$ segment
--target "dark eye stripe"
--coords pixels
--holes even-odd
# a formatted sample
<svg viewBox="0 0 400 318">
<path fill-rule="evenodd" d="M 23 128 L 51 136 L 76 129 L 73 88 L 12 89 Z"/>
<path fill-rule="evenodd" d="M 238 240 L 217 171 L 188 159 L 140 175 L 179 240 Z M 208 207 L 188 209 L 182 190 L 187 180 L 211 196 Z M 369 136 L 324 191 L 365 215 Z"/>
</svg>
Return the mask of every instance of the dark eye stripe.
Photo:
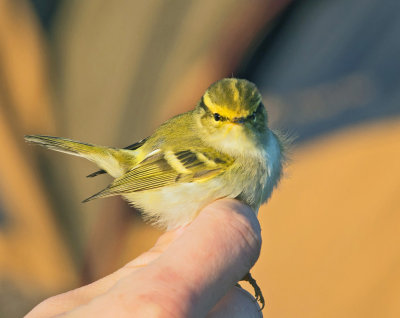
<svg viewBox="0 0 400 318">
<path fill-rule="evenodd" d="M 254 111 L 251 115 L 247 116 L 247 119 L 250 120 L 255 120 L 256 116 L 255 112 Z"/>
<path fill-rule="evenodd" d="M 214 115 L 214 118 L 215 121 L 220 121 L 222 119 L 221 115 L 217 114 L 219 113 L 214 113 L 213 117 Z"/>
<path fill-rule="evenodd" d="M 258 114 L 261 110 L 263 106 L 264 105 L 260 102 L 256 110 L 251 114 L 244 119 L 249 120 L 255 120 L 256 118 L 257 112 Z"/>
<path fill-rule="evenodd" d="M 199 106 L 205 110 L 205 111 L 208 116 L 213 116 L 216 121 L 223 121 L 227 120 L 227 118 L 217 113 L 213 113 L 205 104 L 202 96 Z M 218 116 L 218 118 L 217 120 L 215 116 Z"/>
<path fill-rule="evenodd" d="M 214 120 L 219 121 L 225 121 L 230 120 L 229 118 L 219 115 L 221 114 L 215 113 L 214 113 L 206 106 L 202 97 L 200 101 L 199 106 L 205 110 L 207 115 L 210 116 L 214 117 Z M 246 120 L 255 120 L 255 117 L 257 113 L 259 113 L 262 108 L 263 107 L 264 107 L 262 102 L 260 102 L 256 110 L 251 114 L 243 119 Z M 217 119 L 216 117 L 217 115 Z"/>
<path fill-rule="evenodd" d="M 199 106 L 204 109 L 207 115 L 213 115 L 213 114 L 210 109 L 206 106 L 204 102 L 203 97 L 202 97 L 200 101 L 200 102 Z"/>
</svg>

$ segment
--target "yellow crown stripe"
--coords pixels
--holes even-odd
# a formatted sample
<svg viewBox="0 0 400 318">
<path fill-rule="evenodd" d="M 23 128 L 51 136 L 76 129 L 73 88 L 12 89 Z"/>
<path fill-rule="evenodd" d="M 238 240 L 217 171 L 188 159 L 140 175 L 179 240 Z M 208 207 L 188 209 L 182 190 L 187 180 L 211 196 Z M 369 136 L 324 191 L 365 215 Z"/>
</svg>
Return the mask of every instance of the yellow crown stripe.
<svg viewBox="0 0 400 318">
<path fill-rule="evenodd" d="M 239 101 L 239 91 L 237 87 L 237 83 L 239 83 L 235 80 L 232 80 L 230 83 L 231 88 L 233 95 L 233 101 L 236 103 L 240 102 Z"/>
<path fill-rule="evenodd" d="M 207 92 L 203 97 L 203 101 L 205 105 L 209 108 L 211 112 L 220 114 L 220 115 L 224 117 L 231 118 L 243 116 L 247 115 L 247 112 L 243 111 L 243 110 L 239 112 L 236 110 L 226 106 L 227 105 L 222 105 L 214 103 Z"/>
<path fill-rule="evenodd" d="M 231 78 L 221 80 L 213 84 L 205 93 L 203 97 L 203 102 L 211 112 L 220 114 L 222 116 L 231 119 L 241 117 L 246 117 L 252 114 L 257 108 L 261 100 L 261 96 L 254 84 L 244 80 L 233 79 Z"/>
</svg>

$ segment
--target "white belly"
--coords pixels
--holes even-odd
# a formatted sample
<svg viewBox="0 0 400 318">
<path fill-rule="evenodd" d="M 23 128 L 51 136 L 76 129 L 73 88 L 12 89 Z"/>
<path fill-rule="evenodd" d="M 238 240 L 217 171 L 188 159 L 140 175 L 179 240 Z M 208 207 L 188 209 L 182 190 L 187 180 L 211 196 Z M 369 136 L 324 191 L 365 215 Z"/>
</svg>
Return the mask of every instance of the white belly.
<svg viewBox="0 0 400 318">
<path fill-rule="evenodd" d="M 269 139 L 264 149 L 258 149 L 239 159 L 244 161 L 240 164 L 236 164 L 234 169 L 229 169 L 221 175 L 213 179 L 203 182 L 183 183 L 151 190 L 130 193 L 123 196 L 136 207 L 142 209 L 144 219 L 149 221 L 154 224 L 169 229 L 173 229 L 185 225 L 193 220 L 197 214 L 203 207 L 217 199 L 225 197 L 234 198 L 238 198 L 252 207 L 256 214 L 260 205 L 268 199 L 280 178 L 282 165 L 281 160 L 281 154 L 278 140 L 274 134 L 270 131 Z"/>
<path fill-rule="evenodd" d="M 199 183 L 184 183 L 157 189 L 131 193 L 123 196 L 134 205 L 142 210 L 144 219 L 149 221 L 154 224 L 168 229 L 173 229 L 187 224 L 192 221 L 203 207 L 219 198 L 228 197 L 232 198 L 237 197 L 240 192 L 239 190 L 235 190 L 233 185 L 229 186 L 224 185 L 220 177 L 215 179 Z"/>
</svg>

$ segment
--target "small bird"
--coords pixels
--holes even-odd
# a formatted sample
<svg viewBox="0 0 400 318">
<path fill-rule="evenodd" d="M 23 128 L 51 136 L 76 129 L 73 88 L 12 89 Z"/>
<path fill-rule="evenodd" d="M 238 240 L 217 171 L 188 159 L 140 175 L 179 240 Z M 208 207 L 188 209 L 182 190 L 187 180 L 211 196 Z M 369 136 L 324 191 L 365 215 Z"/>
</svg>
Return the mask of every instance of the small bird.
<svg viewBox="0 0 400 318">
<path fill-rule="evenodd" d="M 243 79 L 225 78 L 214 83 L 206 91 L 194 109 L 174 117 L 164 123 L 150 136 L 123 149 L 93 145 L 64 138 L 39 135 L 25 135 L 26 141 L 42 145 L 50 149 L 86 158 L 99 166 L 101 170 L 87 176 L 92 177 L 108 172 L 115 179 L 109 186 L 83 201 L 84 202 L 99 198 L 120 195 L 142 211 L 144 219 L 154 224 L 171 230 L 189 223 L 204 206 L 219 198 L 235 198 L 247 204 L 257 213 L 261 204 L 266 202 L 281 177 L 288 140 L 280 134 L 268 128 L 268 116 L 259 91 L 253 83 Z M 264 306 L 264 301 L 260 290 L 249 273 L 245 277 L 255 288 L 257 298 Z"/>
</svg>

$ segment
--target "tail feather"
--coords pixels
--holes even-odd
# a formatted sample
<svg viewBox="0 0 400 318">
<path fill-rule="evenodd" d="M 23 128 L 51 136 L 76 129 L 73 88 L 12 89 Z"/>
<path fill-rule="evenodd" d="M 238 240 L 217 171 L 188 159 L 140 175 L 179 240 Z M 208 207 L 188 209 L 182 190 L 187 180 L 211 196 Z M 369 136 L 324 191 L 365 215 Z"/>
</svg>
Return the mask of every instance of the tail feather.
<svg viewBox="0 0 400 318">
<path fill-rule="evenodd" d="M 114 195 L 107 192 L 108 188 L 106 188 L 102 190 L 89 197 L 82 201 L 82 203 L 85 203 L 91 201 L 95 199 L 102 198 Z"/>
<path fill-rule="evenodd" d="M 40 145 L 53 150 L 85 158 L 97 164 L 102 169 L 87 176 L 92 177 L 106 172 L 115 178 L 120 177 L 128 169 L 136 159 L 136 154 L 135 150 L 142 145 L 139 143 L 135 144 L 128 149 L 120 149 L 105 147 L 79 142 L 69 139 L 58 137 L 39 135 L 26 135 L 24 139 L 28 142 Z M 83 202 L 87 202 L 97 198 L 100 198 L 114 195 L 116 194 L 109 191 L 109 186 L 101 191 L 84 200 Z"/>
<path fill-rule="evenodd" d="M 92 155 L 96 153 L 101 154 L 105 149 L 104 147 L 100 147 L 93 145 L 85 143 L 79 142 L 64 138 L 40 135 L 27 135 L 23 138 L 28 142 L 41 145 L 52 150 L 67 153 L 72 155 L 81 156 L 85 157 L 85 155 Z"/>
<path fill-rule="evenodd" d="M 99 146 L 75 141 L 66 138 L 38 135 L 27 135 L 24 139 L 28 142 L 40 145 L 53 150 L 81 157 L 90 160 L 99 166 L 101 170 L 88 176 L 94 176 L 103 173 L 103 171 L 108 173 L 114 177 L 118 177 L 125 172 L 127 162 L 131 162 L 135 156 L 134 151 Z"/>
</svg>

